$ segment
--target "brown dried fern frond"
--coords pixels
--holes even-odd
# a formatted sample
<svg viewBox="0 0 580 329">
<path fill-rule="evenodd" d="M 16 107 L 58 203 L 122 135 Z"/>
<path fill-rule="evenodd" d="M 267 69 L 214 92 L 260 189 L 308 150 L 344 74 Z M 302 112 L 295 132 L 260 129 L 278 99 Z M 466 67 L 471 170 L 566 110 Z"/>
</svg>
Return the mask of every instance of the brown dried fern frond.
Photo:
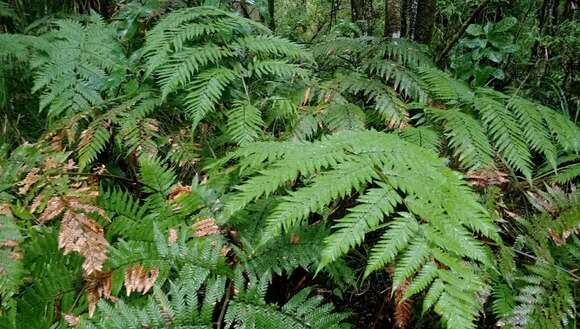
<svg viewBox="0 0 580 329">
<path fill-rule="evenodd" d="M 394 313 L 395 321 L 396 328 L 401 329 L 405 329 L 409 328 L 411 319 L 413 300 L 405 297 L 406 292 L 410 284 L 410 279 L 407 279 L 396 289 L 395 294 L 395 309 Z"/>
<path fill-rule="evenodd" d="M 146 270 L 144 268 L 141 264 L 131 267 L 127 268 L 125 275 L 125 279 L 124 283 L 126 291 L 127 297 L 133 292 L 139 292 L 143 294 L 147 293 L 153 286 L 159 274 L 159 269 L 154 267 Z"/>
</svg>

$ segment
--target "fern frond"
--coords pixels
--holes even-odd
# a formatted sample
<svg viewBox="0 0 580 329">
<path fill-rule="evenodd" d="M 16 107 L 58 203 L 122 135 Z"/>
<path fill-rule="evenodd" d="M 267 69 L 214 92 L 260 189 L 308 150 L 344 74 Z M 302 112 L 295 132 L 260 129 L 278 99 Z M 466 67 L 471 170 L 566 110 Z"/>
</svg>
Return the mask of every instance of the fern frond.
<svg viewBox="0 0 580 329">
<path fill-rule="evenodd" d="M 227 68 L 220 67 L 216 68 L 210 69 L 199 74 L 188 89 L 188 95 L 186 99 L 186 111 L 196 124 L 202 120 L 206 115 L 214 110 L 217 103 L 221 100 L 223 92 L 227 86 L 239 77 L 236 72 Z"/>
<path fill-rule="evenodd" d="M 253 105 L 247 102 L 235 102 L 233 108 L 229 111 L 228 120 L 228 132 L 234 141 L 241 145 L 258 140 L 261 129 L 264 124 L 262 120 L 260 110 Z"/>
<path fill-rule="evenodd" d="M 508 107 L 513 110 L 517 118 L 522 125 L 523 129 L 523 134 L 530 147 L 530 149 L 542 153 L 555 171 L 556 168 L 556 161 L 557 151 L 555 145 L 553 144 L 548 131 L 546 128 L 541 111 L 545 109 L 540 109 L 533 103 L 521 97 L 516 96 L 511 98 L 508 103 Z"/>
<path fill-rule="evenodd" d="M 105 83 L 114 67 L 124 62 L 124 56 L 113 28 L 107 25 L 97 16 L 91 16 L 91 23 L 85 26 L 77 22 L 69 20 L 62 20 L 57 22 L 58 32 L 49 35 L 47 40 L 51 45 L 46 54 L 37 56 L 34 62 L 37 73 L 34 83 L 33 92 L 42 91 L 40 98 L 40 110 L 48 108 L 48 114 L 53 117 L 80 112 L 87 109 L 91 106 L 99 105 L 102 101 L 101 93 L 105 87 Z"/>
<path fill-rule="evenodd" d="M 359 204 L 349 210 L 349 214 L 341 219 L 337 220 L 333 227 L 336 231 L 325 240 L 325 247 L 321 255 L 321 267 L 325 266 L 332 261 L 347 253 L 350 249 L 359 245 L 364 240 L 364 236 L 369 232 L 375 229 L 383 221 L 384 217 L 390 214 L 394 210 L 395 206 L 402 201 L 400 197 L 392 188 L 385 184 L 378 183 L 379 187 L 367 190 L 365 194 L 358 199 Z M 398 234 L 397 238 L 405 239 Z M 372 255 L 369 264 L 373 262 Z M 383 237 L 382 241 L 386 241 Z"/>
<path fill-rule="evenodd" d="M 144 191 L 151 193 L 160 193 L 167 194 L 170 188 L 173 184 L 176 178 L 174 172 L 168 168 L 157 159 L 152 156 L 144 155 L 139 158 L 140 166 L 139 172 L 140 174 L 140 180 L 144 185 Z"/>
<path fill-rule="evenodd" d="M 470 115 L 462 112 L 456 109 L 448 110 L 439 110 L 433 109 L 426 112 L 435 117 L 435 121 L 443 122 L 446 136 L 449 140 L 449 144 L 454 151 L 454 154 L 465 167 L 472 170 L 493 167 L 494 163 L 493 156 L 493 151 L 486 134 L 479 122 Z"/>
<path fill-rule="evenodd" d="M 157 70 L 163 98 L 182 87 L 184 87 L 190 83 L 194 75 L 207 65 L 211 63 L 215 64 L 226 57 L 232 56 L 231 52 L 212 43 L 209 43 L 199 47 L 186 48 L 171 55 L 166 64 L 162 65 Z"/>
<path fill-rule="evenodd" d="M 111 137 L 111 133 L 110 130 L 102 126 L 95 127 L 97 128 L 90 127 L 81 134 L 81 141 L 78 147 L 79 165 L 79 169 L 83 169 L 95 161 L 98 155 L 105 149 L 106 145 Z"/>
<path fill-rule="evenodd" d="M 359 130 L 365 128 L 366 115 L 359 107 L 353 104 L 340 105 L 332 103 L 324 112 L 323 121 L 327 128 L 334 132 L 348 130 Z"/>
<path fill-rule="evenodd" d="M 456 104 L 459 103 L 471 103 L 474 97 L 473 91 L 465 84 L 452 78 L 447 74 L 437 69 L 429 67 L 422 67 L 418 69 L 419 75 L 425 82 L 431 95 L 436 99 Z"/>
<path fill-rule="evenodd" d="M 320 211 L 333 200 L 345 197 L 350 194 L 353 190 L 357 190 L 375 178 L 374 169 L 371 164 L 360 161 L 354 161 L 336 165 L 334 169 L 314 178 L 312 184 L 295 192 L 284 198 L 284 202 L 277 206 L 267 220 L 267 231 L 269 234 L 276 235 L 280 233 L 282 229 L 287 230 L 307 218 L 310 213 L 316 212 Z"/>
<path fill-rule="evenodd" d="M 303 46 L 293 43 L 285 39 L 279 37 L 267 35 L 250 35 L 236 41 L 234 47 L 240 47 L 260 57 L 285 57 L 296 60 L 301 59 L 309 61 L 312 61 L 308 52 L 306 52 Z"/>
<path fill-rule="evenodd" d="M 478 93 L 478 97 L 476 102 L 478 110 L 498 150 L 505 158 L 508 164 L 523 173 L 528 180 L 531 180 L 532 161 L 530 152 L 524 137 L 514 115 L 500 102 L 494 98 L 494 95 L 487 91 Z"/>
<path fill-rule="evenodd" d="M 415 236 L 419 229 L 419 225 L 414 217 L 408 213 L 400 213 L 401 216 L 390 222 L 385 233 L 371 251 L 365 272 L 365 276 L 367 276 L 372 272 L 384 267 L 387 264 L 394 261 L 399 252 L 407 248 L 413 237 Z"/>
<path fill-rule="evenodd" d="M 427 99 L 427 93 L 423 86 L 423 82 L 411 72 L 400 64 L 381 59 L 373 61 L 368 64 L 366 69 L 372 74 L 377 74 L 386 81 L 392 81 L 395 90 L 402 92 L 407 98 L 412 98 L 421 103 L 426 103 Z"/>
<path fill-rule="evenodd" d="M 438 154 L 440 149 L 441 142 L 441 138 L 439 134 L 434 130 L 428 127 L 407 127 L 398 130 L 398 133 L 401 139 L 414 144 L 433 151 L 433 152 Z"/>
</svg>

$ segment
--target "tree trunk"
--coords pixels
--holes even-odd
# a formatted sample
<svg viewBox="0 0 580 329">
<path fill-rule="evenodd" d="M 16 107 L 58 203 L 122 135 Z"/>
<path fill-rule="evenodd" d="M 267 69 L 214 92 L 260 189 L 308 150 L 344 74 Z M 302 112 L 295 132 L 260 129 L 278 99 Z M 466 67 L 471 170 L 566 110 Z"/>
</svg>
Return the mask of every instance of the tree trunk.
<svg viewBox="0 0 580 329">
<path fill-rule="evenodd" d="M 385 14 L 386 37 L 399 38 L 401 37 L 401 0 L 386 0 L 386 16 Z"/>
<path fill-rule="evenodd" d="M 274 0 L 268 0 L 268 10 L 269 18 L 268 27 L 269 27 L 271 31 L 275 31 L 275 11 Z"/>
<path fill-rule="evenodd" d="M 361 20 L 364 19 L 364 7 L 363 9 L 364 0 L 352 0 L 350 1 L 351 7 L 351 16 L 352 22 L 356 22 Z"/>
<path fill-rule="evenodd" d="M 418 19 L 416 22 L 415 30 L 414 39 L 415 40 L 421 43 L 428 43 L 431 41 L 436 9 L 436 0 L 421 0 L 418 7 L 417 14 Z"/>
</svg>

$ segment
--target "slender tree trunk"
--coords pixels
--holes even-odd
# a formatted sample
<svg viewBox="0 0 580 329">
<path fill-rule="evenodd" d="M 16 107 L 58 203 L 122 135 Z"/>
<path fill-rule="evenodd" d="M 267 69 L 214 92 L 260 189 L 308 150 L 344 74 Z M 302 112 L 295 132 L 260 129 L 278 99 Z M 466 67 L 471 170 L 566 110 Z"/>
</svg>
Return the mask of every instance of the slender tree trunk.
<svg viewBox="0 0 580 329">
<path fill-rule="evenodd" d="M 386 34 L 387 37 L 398 38 L 402 37 L 401 36 L 401 0 L 386 0 L 386 8 L 387 6 L 385 18 Z"/>
<path fill-rule="evenodd" d="M 352 22 L 356 22 L 363 19 L 364 17 L 364 12 L 363 8 L 364 0 L 350 0 L 351 8 L 351 16 Z"/>
<path fill-rule="evenodd" d="M 373 0 L 365 0 L 365 15 L 367 23 L 367 34 L 371 35 L 373 34 L 374 26 L 374 15 L 373 4 Z"/>
<path fill-rule="evenodd" d="M 268 12 L 269 16 L 268 27 L 271 29 L 269 30 L 275 31 L 275 26 L 276 28 L 275 21 L 275 7 L 274 0 L 268 0 Z"/>
<path fill-rule="evenodd" d="M 436 9 L 436 0 L 421 0 L 418 7 L 417 13 L 417 17 L 419 18 L 416 22 L 415 30 L 414 39 L 415 40 L 421 43 L 428 43 L 431 41 Z"/>
</svg>

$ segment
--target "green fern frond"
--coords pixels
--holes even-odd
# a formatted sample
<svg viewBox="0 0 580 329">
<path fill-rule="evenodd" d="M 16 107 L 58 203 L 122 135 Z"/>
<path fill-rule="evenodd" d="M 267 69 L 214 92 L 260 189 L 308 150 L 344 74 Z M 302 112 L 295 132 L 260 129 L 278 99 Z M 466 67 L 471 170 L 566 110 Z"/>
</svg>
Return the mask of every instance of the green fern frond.
<svg viewBox="0 0 580 329">
<path fill-rule="evenodd" d="M 400 138 L 406 141 L 430 150 L 438 154 L 440 149 L 441 142 L 441 138 L 438 132 L 428 127 L 420 126 L 422 127 L 409 127 L 403 128 L 398 130 L 398 134 Z"/>
<path fill-rule="evenodd" d="M 398 63 L 387 61 L 383 59 L 377 60 L 367 64 L 367 69 L 372 74 L 377 74 L 386 81 L 392 81 L 395 90 L 402 92 L 407 98 L 412 98 L 421 103 L 426 103 L 427 99 L 427 93 L 424 89 L 423 82 L 410 71 Z"/>
<path fill-rule="evenodd" d="M 85 130 L 84 134 L 81 138 L 83 139 L 83 143 L 79 145 L 78 153 L 79 161 L 79 167 L 81 170 L 89 165 L 95 161 L 97 157 L 105 148 L 111 137 L 111 133 L 109 129 L 101 126 L 97 126 L 93 131 L 92 127 Z"/>
<path fill-rule="evenodd" d="M 228 120 L 228 133 L 234 141 L 241 145 L 251 142 L 256 141 L 264 124 L 262 120 L 260 110 L 253 105 L 247 102 L 235 102 L 233 108 L 229 111 Z"/>
<path fill-rule="evenodd" d="M 375 271 L 384 267 L 385 265 L 394 261 L 399 252 L 407 248 L 412 239 L 417 233 L 419 229 L 419 225 L 414 217 L 408 213 L 400 213 L 401 216 L 390 222 L 386 232 L 383 235 L 371 251 L 365 272 L 365 276 L 366 276 Z"/>
<path fill-rule="evenodd" d="M 336 132 L 347 130 L 359 130 L 364 129 L 366 120 L 366 114 L 359 107 L 353 104 L 348 104 L 344 105 L 332 103 L 326 109 L 323 115 L 323 121 L 325 126 L 331 131 Z"/>
<path fill-rule="evenodd" d="M 452 78 L 447 74 L 437 69 L 429 67 L 422 67 L 418 69 L 419 75 L 425 82 L 432 97 L 447 102 L 455 104 L 460 103 L 471 103 L 474 97 L 474 92 L 465 84 Z"/>
<path fill-rule="evenodd" d="M 22 236 L 19 228 L 12 215 L 10 213 L 6 214 L 0 214 L 0 304 L 0 314 L 4 314 L 8 312 L 15 312 L 16 302 L 12 296 L 16 294 L 24 276 L 24 268 L 21 260 L 16 257 L 20 251 L 19 243 L 22 243 Z"/>
<path fill-rule="evenodd" d="M 239 77 L 237 73 L 230 69 L 222 67 L 210 69 L 199 74 L 188 89 L 188 95 L 186 99 L 186 111 L 196 124 L 202 120 L 206 115 L 214 110 L 217 103 L 221 100 L 223 92 L 227 86 Z"/>
<path fill-rule="evenodd" d="M 310 213 L 314 213 L 320 211 L 334 200 L 342 198 L 351 194 L 353 190 L 357 190 L 375 178 L 374 169 L 371 163 L 367 163 L 363 161 L 354 161 L 336 165 L 333 170 L 324 173 L 314 178 L 312 184 L 297 191 L 292 193 L 287 197 L 283 198 L 284 202 L 277 206 L 267 220 L 267 231 L 269 234 L 276 235 L 280 233 L 282 229 L 287 230 L 306 219 Z"/>
<path fill-rule="evenodd" d="M 465 167 L 472 170 L 493 167 L 494 163 L 493 155 L 493 151 L 486 134 L 480 123 L 470 115 L 462 112 L 456 109 L 446 110 L 441 110 L 433 109 L 426 112 L 433 116 L 437 122 L 444 122 L 444 129 L 446 136 L 449 140 L 449 144 L 454 151 L 454 154 Z"/>
<path fill-rule="evenodd" d="M 305 79 L 309 75 L 308 71 L 302 68 L 297 64 L 289 63 L 285 61 L 279 60 L 257 60 L 249 65 L 250 76 L 255 76 L 261 79 L 264 77 L 269 75 L 274 76 L 280 79 L 286 79 L 286 82 L 294 77 L 297 77 L 301 79 Z"/>
<path fill-rule="evenodd" d="M 498 150 L 505 158 L 508 164 L 523 173 L 526 178 L 530 181 L 532 176 L 531 172 L 532 168 L 531 154 L 522 132 L 514 115 L 499 101 L 495 98 L 495 94 L 492 94 L 488 91 L 480 91 L 476 103 L 477 108 L 481 115 L 483 121 Z"/>
<path fill-rule="evenodd" d="M 309 61 L 312 61 L 308 52 L 306 52 L 303 46 L 291 42 L 285 39 L 279 37 L 268 35 L 251 35 L 237 40 L 234 46 L 244 49 L 262 58 L 265 57 L 285 57 L 296 60 L 301 59 Z"/>
<path fill-rule="evenodd" d="M 392 188 L 387 185 L 382 183 L 378 183 L 379 187 L 367 190 L 358 200 L 359 204 L 351 209 L 348 215 L 336 221 L 336 223 L 332 228 L 336 231 L 325 240 L 325 247 L 321 255 L 321 267 L 325 266 L 332 261 L 347 253 L 350 249 L 361 244 L 366 234 L 367 233 L 377 228 L 384 218 L 394 211 L 395 206 L 402 201 L 400 197 Z M 372 255 L 368 266 L 374 263 Z M 400 235 L 396 235 L 396 238 L 406 239 Z M 384 236 L 380 241 L 389 241 Z M 380 248 L 376 246 L 373 250 Z"/>
<path fill-rule="evenodd" d="M 174 183 L 176 178 L 174 172 L 166 167 L 160 160 L 148 155 L 144 155 L 139 158 L 140 166 L 139 172 L 140 174 L 140 180 L 144 185 L 144 191 L 150 193 L 160 193 L 167 194 L 170 188 Z"/>
<path fill-rule="evenodd" d="M 226 57 L 232 56 L 232 54 L 228 49 L 224 49 L 212 43 L 209 43 L 199 47 L 186 48 L 171 55 L 166 64 L 162 65 L 157 69 L 157 73 L 162 93 L 162 98 L 166 98 L 170 93 L 174 92 L 180 88 L 187 86 L 191 82 L 193 77 L 197 73 L 204 67 L 209 64 L 215 64 Z"/>
<path fill-rule="evenodd" d="M 555 146 L 552 142 L 550 135 L 545 125 L 541 111 L 548 110 L 538 108 L 535 104 L 523 98 L 515 96 L 511 98 L 508 103 L 508 107 L 513 111 L 523 128 L 523 134 L 527 142 L 530 145 L 530 149 L 542 153 L 555 171 L 557 166 L 556 161 L 557 151 Z"/>
<path fill-rule="evenodd" d="M 42 91 L 40 98 L 40 110 L 48 108 L 48 114 L 53 117 L 80 112 L 92 106 L 101 104 L 103 100 L 101 94 L 105 87 L 105 83 L 114 67 L 124 62 L 124 56 L 114 30 L 103 22 L 98 16 L 91 16 L 91 22 L 85 26 L 72 20 L 65 20 L 57 21 L 58 31 L 48 35 L 47 40 L 51 44 L 45 55 L 38 55 L 34 62 L 37 73 L 34 83 L 33 92 Z"/>
</svg>

